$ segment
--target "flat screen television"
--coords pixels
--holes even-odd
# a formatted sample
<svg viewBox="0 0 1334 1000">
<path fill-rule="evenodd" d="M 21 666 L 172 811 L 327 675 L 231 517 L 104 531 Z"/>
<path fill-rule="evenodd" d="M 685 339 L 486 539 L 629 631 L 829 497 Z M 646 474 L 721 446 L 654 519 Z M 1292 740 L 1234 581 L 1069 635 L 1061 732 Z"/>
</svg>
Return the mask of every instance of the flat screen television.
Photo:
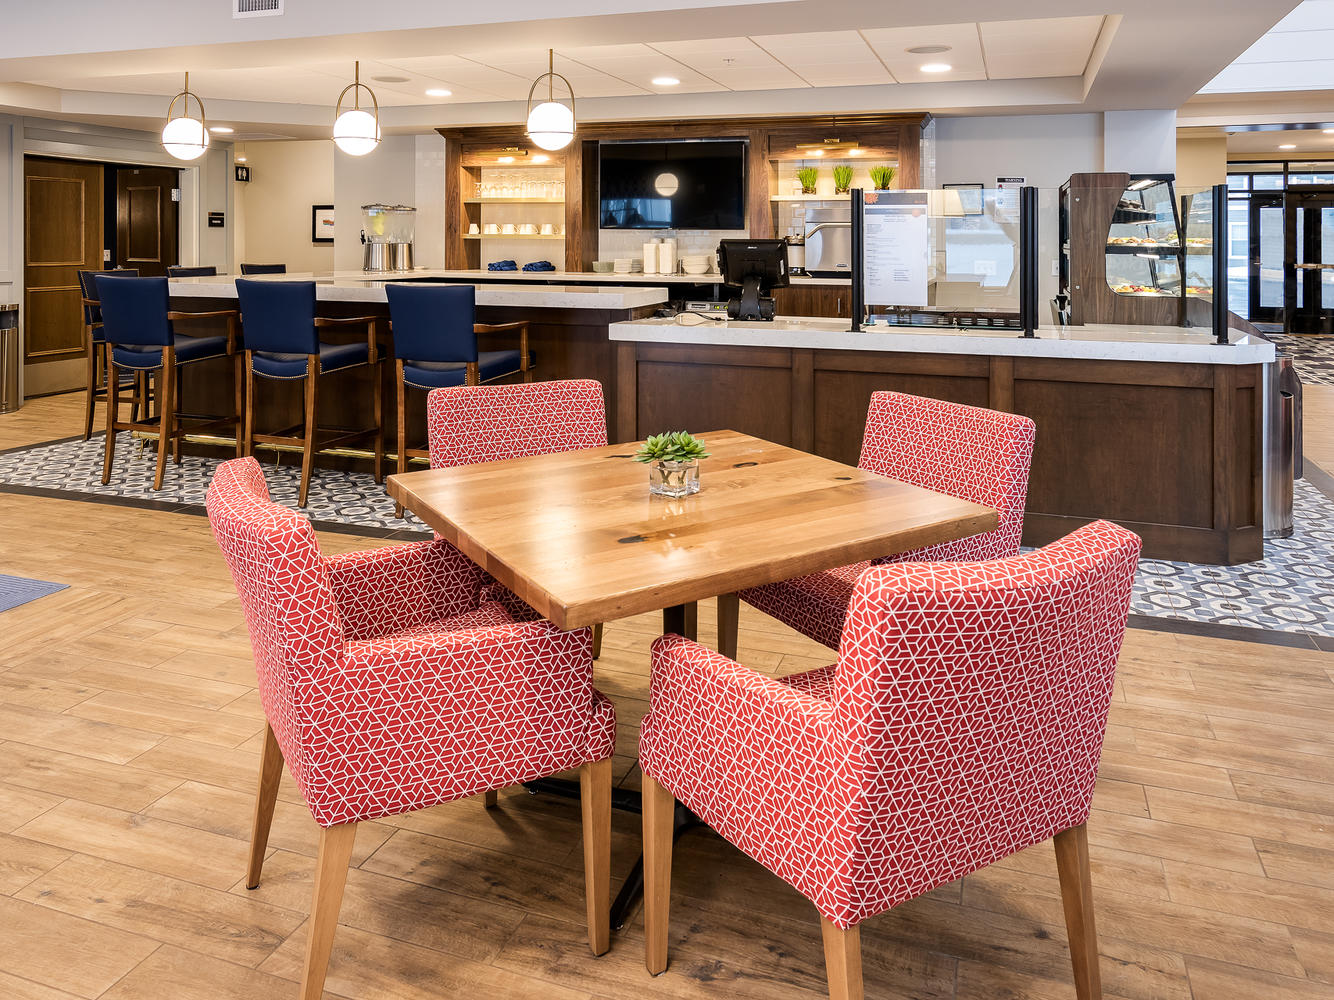
<svg viewBox="0 0 1334 1000">
<path fill-rule="evenodd" d="M 747 140 L 729 139 L 665 141 L 612 141 L 600 143 L 599 196 L 600 227 L 608 229 L 683 229 L 746 230 L 745 212 Z"/>
</svg>

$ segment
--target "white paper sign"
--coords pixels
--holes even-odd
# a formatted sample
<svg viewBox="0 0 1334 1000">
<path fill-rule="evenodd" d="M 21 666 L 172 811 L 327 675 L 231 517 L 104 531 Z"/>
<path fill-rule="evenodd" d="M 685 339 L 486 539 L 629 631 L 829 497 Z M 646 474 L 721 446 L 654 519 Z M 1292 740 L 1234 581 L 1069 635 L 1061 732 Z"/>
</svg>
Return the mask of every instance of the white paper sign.
<svg viewBox="0 0 1334 1000">
<path fill-rule="evenodd" d="M 901 191 L 868 193 L 864 207 L 864 298 L 868 304 L 901 306 L 926 306 L 928 299 L 929 214 L 927 191 Z"/>
</svg>

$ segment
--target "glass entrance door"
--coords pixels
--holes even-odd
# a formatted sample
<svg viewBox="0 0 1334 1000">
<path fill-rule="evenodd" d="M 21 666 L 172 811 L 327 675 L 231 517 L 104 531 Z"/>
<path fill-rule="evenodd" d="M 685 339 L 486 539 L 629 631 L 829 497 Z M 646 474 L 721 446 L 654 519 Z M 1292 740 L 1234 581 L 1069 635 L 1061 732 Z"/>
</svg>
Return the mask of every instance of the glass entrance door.
<svg viewBox="0 0 1334 1000">
<path fill-rule="evenodd" d="M 1286 333 L 1334 333 L 1334 191 L 1300 192 L 1289 190 L 1286 195 L 1284 310 Z"/>
<path fill-rule="evenodd" d="M 1282 323 L 1284 307 L 1284 206 L 1282 193 L 1251 194 L 1249 201 L 1249 246 L 1248 317 L 1252 322 L 1267 323 Z"/>
</svg>

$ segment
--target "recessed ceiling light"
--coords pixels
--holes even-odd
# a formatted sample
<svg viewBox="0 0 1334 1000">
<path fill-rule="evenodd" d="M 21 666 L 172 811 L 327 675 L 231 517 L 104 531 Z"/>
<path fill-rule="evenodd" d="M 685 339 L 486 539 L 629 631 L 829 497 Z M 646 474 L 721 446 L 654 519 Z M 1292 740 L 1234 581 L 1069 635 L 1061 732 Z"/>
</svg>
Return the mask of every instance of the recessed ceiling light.
<svg viewBox="0 0 1334 1000">
<path fill-rule="evenodd" d="M 241 163 L 247 162 L 247 157 L 244 155 L 237 155 L 234 162 Z"/>
<path fill-rule="evenodd" d="M 218 134 L 230 134 L 234 132 L 234 128 L 226 126 L 216 125 L 208 127 L 210 132 Z"/>
<path fill-rule="evenodd" d="M 452 91 L 444 88 L 430 88 L 425 91 L 426 96 L 440 98 L 452 96 Z"/>
<path fill-rule="evenodd" d="M 1322 130 L 1324 134 L 1330 135 L 1334 135 L 1334 128 L 1327 128 Z"/>
<path fill-rule="evenodd" d="M 536 163 L 544 163 L 549 162 L 550 156 L 546 154 L 536 154 L 531 158 L 531 162 Z"/>
<path fill-rule="evenodd" d="M 390 84 L 404 83 L 409 81 L 408 77 L 396 75 L 382 75 L 378 76 L 373 76 L 372 81 Z"/>
<path fill-rule="evenodd" d="M 923 55 L 939 54 L 950 51 L 953 47 L 946 45 L 925 45 L 908 48 L 905 51 L 910 54 Z"/>
<path fill-rule="evenodd" d="M 813 157 L 821 157 L 825 155 L 825 151 L 822 149 L 815 149 L 809 151 L 809 155 Z"/>
<path fill-rule="evenodd" d="M 1292 150 L 1297 148 L 1296 144 L 1280 144 L 1277 149 L 1284 150 Z"/>
<path fill-rule="evenodd" d="M 499 156 L 497 162 L 499 163 L 506 164 L 513 163 L 515 159 L 513 156 Z"/>
<path fill-rule="evenodd" d="M 669 87 L 679 85 L 680 81 L 678 78 L 667 76 L 659 76 L 652 79 L 652 84 L 656 86 Z"/>
<path fill-rule="evenodd" d="M 859 156 L 864 154 L 865 150 L 861 148 L 853 148 L 848 151 L 848 156 Z"/>
<path fill-rule="evenodd" d="M 925 73 L 935 74 L 948 72 L 953 68 L 950 64 L 938 62 L 933 63 L 928 63 L 921 66 L 920 70 Z"/>
</svg>

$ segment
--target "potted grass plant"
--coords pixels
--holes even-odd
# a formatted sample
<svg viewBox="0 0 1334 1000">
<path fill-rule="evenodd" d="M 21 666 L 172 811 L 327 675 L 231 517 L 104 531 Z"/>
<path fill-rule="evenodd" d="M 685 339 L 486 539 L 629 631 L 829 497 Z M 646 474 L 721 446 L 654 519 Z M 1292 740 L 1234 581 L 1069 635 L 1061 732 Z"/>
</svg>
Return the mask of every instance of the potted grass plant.
<svg viewBox="0 0 1334 1000">
<path fill-rule="evenodd" d="M 808 195 L 816 194 L 819 174 L 818 168 L 812 167 L 804 167 L 797 170 L 797 177 L 801 185 L 803 195 Z"/>
<path fill-rule="evenodd" d="M 636 461 L 649 464 L 650 494 L 679 498 L 699 492 L 699 460 L 710 456 L 703 442 L 684 430 L 649 436 L 635 457 Z"/>
<path fill-rule="evenodd" d="M 890 190 L 897 173 L 897 167 L 880 165 L 869 168 L 869 174 L 876 190 Z"/>
<path fill-rule="evenodd" d="M 850 188 L 853 176 L 853 168 L 848 165 L 838 165 L 833 167 L 833 177 L 835 185 L 835 193 L 838 195 L 846 194 Z"/>
</svg>

